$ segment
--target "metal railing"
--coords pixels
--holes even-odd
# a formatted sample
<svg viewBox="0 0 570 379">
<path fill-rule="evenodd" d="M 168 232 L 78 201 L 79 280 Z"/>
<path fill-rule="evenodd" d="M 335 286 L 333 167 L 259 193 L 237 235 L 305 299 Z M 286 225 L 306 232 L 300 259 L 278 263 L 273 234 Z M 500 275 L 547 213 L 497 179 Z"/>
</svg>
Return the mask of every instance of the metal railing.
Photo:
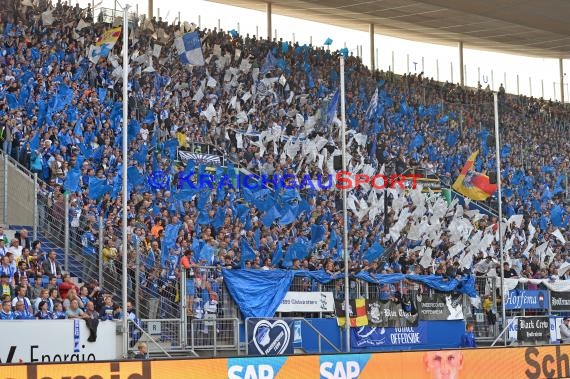
<svg viewBox="0 0 570 379">
<path fill-rule="evenodd" d="M 151 343 L 151 346 L 156 346 L 158 351 L 170 358 L 172 357 L 163 346 L 150 334 L 146 331 L 137 323 L 132 320 L 128 321 L 129 334 L 128 341 L 130 350 L 133 351 L 136 344 L 142 342 Z M 149 352 L 152 351 L 154 352 L 153 349 L 149 349 Z"/>
<path fill-rule="evenodd" d="M 187 339 L 188 346 L 193 351 L 205 350 L 212 352 L 213 356 L 217 356 L 219 350 L 227 350 L 236 351 L 239 355 L 239 328 L 240 320 L 237 318 L 217 318 L 216 313 L 207 313 L 203 319 L 192 319 L 190 322 L 190 327 Z"/>
<path fill-rule="evenodd" d="M 149 346 L 149 352 L 153 353 L 160 352 L 169 355 L 168 351 L 172 351 L 173 347 L 179 350 L 181 346 L 180 342 L 182 338 L 181 331 L 181 324 L 180 319 L 142 319 L 137 323 L 129 319 L 129 335 L 128 339 L 129 343 L 129 349 L 136 350 L 136 344 L 140 342 L 146 342 Z"/>
</svg>

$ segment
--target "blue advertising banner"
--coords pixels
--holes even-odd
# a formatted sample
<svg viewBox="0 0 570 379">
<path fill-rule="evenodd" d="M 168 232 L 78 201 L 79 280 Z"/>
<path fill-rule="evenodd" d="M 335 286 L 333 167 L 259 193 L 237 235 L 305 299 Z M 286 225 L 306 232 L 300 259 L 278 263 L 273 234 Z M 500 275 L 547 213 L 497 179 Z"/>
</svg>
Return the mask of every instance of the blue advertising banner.
<svg viewBox="0 0 570 379">
<path fill-rule="evenodd" d="M 549 296 L 548 291 L 542 290 L 520 290 L 516 289 L 508 292 L 505 301 L 505 309 L 510 310 L 527 309 L 525 310 L 534 309 L 548 309 L 549 303 Z"/>
<path fill-rule="evenodd" d="M 295 336 L 296 329 L 294 324 L 295 320 L 277 319 L 267 319 L 251 318 L 247 320 L 247 333 L 248 355 L 259 356 L 275 356 L 293 354 L 293 343 L 296 338 L 299 343 L 300 336 Z"/>
<path fill-rule="evenodd" d="M 418 326 L 397 328 L 393 328 L 371 327 L 365 326 L 357 328 L 351 328 L 351 347 L 356 348 L 404 345 L 421 345 L 427 343 L 427 323 L 420 322 Z"/>
</svg>

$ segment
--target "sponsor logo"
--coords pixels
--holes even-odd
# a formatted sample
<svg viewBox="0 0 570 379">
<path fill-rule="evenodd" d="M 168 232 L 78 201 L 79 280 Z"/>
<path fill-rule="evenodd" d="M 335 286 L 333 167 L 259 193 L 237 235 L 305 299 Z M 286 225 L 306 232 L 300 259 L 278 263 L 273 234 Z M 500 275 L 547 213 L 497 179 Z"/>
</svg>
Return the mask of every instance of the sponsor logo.
<svg viewBox="0 0 570 379">
<path fill-rule="evenodd" d="M 253 333 L 254 345 L 260 354 L 269 356 L 280 355 L 284 353 L 288 348 L 291 336 L 291 331 L 287 322 L 280 320 L 272 322 L 266 320 L 262 320 L 256 323 Z"/>
<path fill-rule="evenodd" d="M 312 177 L 308 174 L 298 177 L 292 174 L 278 175 L 265 175 L 247 174 L 225 175 L 216 176 L 208 173 L 180 172 L 172 176 L 163 171 L 154 171 L 146 178 L 150 187 L 156 189 L 166 189 L 173 185 L 179 189 L 192 189 L 196 190 L 211 189 L 222 189 L 231 190 L 245 188 L 251 190 L 257 190 L 262 188 L 311 190 L 328 190 L 332 189 L 345 190 L 356 189 L 364 185 L 368 185 L 377 190 L 390 188 L 411 189 L 417 188 L 417 181 L 422 179 L 422 175 L 416 174 L 405 175 L 401 174 L 392 174 L 388 176 L 383 174 L 377 174 L 372 176 L 365 174 L 353 174 L 349 172 L 341 171 L 333 175 L 319 175 Z"/>
<path fill-rule="evenodd" d="M 151 361 L 144 361 L 139 364 L 121 364 L 121 362 L 100 363 L 96 363 L 88 365 L 84 364 L 37 365 L 27 365 L 27 375 L 28 379 L 100 379 L 151 379 Z"/>
</svg>

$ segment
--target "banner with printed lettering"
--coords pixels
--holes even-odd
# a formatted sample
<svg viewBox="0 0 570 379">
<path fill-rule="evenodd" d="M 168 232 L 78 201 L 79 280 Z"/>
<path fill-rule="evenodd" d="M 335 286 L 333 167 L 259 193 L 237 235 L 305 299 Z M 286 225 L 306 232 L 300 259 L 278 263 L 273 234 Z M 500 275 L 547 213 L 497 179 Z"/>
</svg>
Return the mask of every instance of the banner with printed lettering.
<svg viewBox="0 0 570 379">
<path fill-rule="evenodd" d="M 193 161 L 198 164 L 204 164 L 210 166 L 221 166 L 221 160 L 220 156 L 212 154 L 201 153 L 197 153 L 188 151 L 178 150 L 179 158 L 183 163 L 187 163 L 189 161 Z"/>
<path fill-rule="evenodd" d="M 395 328 L 371 327 L 366 326 L 358 328 L 351 328 L 351 347 L 356 348 L 402 345 L 421 345 L 427 343 L 427 323 L 420 323 L 416 326 L 411 327 Z"/>
<path fill-rule="evenodd" d="M 418 314 L 416 306 L 411 297 L 404 295 L 401 301 L 384 301 L 368 302 L 367 309 L 369 325 L 379 327 L 404 327 L 417 326 L 418 322 Z"/>
<path fill-rule="evenodd" d="M 509 310 L 532 309 L 548 309 L 549 303 L 549 296 L 548 291 L 542 290 L 520 290 L 516 289 L 508 291 L 505 301 L 505 309 Z"/>
<path fill-rule="evenodd" d="M 249 318 L 247 321 L 247 337 L 248 355 L 255 356 L 273 356 L 288 355 L 293 353 L 293 343 L 295 338 L 294 334 L 295 330 L 294 324 L 295 320 L 279 319 L 271 319 Z"/>
<path fill-rule="evenodd" d="M 416 295 L 416 299 L 418 310 L 420 320 L 464 320 L 463 307 L 463 294 L 458 294 L 434 292 L 430 294 L 420 294 Z"/>
<path fill-rule="evenodd" d="M 558 292 L 550 291 L 550 302 L 552 311 L 563 311 L 567 312 L 570 311 L 570 292 Z"/>
<path fill-rule="evenodd" d="M 540 343 L 550 343 L 550 320 L 548 316 L 542 316 L 540 317 L 520 317 L 518 320 L 518 341 L 522 342 L 535 344 Z"/>
<path fill-rule="evenodd" d="M 290 312 L 301 313 L 315 313 L 326 312 L 331 313 L 335 311 L 335 304 L 334 297 L 332 292 L 297 292 L 289 291 L 283 299 L 276 312 L 281 312 L 286 313 Z"/>
</svg>

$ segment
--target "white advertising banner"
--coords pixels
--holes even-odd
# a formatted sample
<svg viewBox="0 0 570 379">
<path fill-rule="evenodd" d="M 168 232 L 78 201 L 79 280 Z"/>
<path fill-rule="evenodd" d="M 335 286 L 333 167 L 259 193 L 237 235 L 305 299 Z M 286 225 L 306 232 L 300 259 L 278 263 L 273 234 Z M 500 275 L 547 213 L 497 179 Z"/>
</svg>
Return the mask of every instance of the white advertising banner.
<svg viewBox="0 0 570 379">
<path fill-rule="evenodd" d="M 112 321 L 100 321 L 96 331 L 96 341 L 88 342 L 90 332 L 84 320 L 71 320 L 5 320 L 0 323 L 0 363 L 21 363 L 66 362 L 112 360 L 120 358 L 120 336 L 116 331 L 116 323 Z"/>
<path fill-rule="evenodd" d="M 332 292 L 287 292 L 276 312 L 290 313 L 291 312 L 334 312 L 335 308 L 334 298 Z"/>
</svg>

